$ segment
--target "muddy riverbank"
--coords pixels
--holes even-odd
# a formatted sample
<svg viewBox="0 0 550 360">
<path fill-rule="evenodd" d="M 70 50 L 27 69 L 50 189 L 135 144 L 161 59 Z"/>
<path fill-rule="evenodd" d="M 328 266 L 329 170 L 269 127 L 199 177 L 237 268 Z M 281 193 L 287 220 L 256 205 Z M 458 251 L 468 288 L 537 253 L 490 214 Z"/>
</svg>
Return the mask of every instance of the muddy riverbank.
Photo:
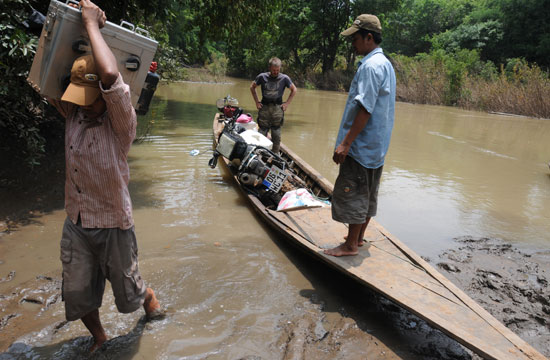
<svg viewBox="0 0 550 360">
<path fill-rule="evenodd" d="M 468 294 L 490 313 L 518 335 L 546 356 L 550 358 L 550 289 L 549 285 L 550 277 L 550 250 L 527 250 L 519 249 L 510 244 L 497 239 L 462 237 L 455 239 L 459 244 L 458 248 L 445 251 L 435 262 L 440 271 Z"/>
</svg>

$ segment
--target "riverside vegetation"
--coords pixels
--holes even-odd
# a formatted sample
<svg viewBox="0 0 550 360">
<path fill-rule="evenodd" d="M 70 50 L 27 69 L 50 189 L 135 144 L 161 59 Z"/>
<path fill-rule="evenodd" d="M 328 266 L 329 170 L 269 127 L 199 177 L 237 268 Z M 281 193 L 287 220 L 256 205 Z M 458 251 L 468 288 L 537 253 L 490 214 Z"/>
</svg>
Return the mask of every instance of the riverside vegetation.
<svg viewBox="0 0 550 360">
<path fill-rule="evenodd" d="M 148 30 L 159 43 L 156 59 L 159 63 L 159 73 L 164 80 L 225 81 L 225 75 L 250 78 L 266 68 L 267 59 L 278 55 L 284 62 L 284 69 L 301 88 L 347 91 L 357 62 L 350 43 L 342 40 L 339 34 L 360 13 L 378 14 L 384 28 L 382 47 L 394 64 L 398 80 L 397 96 L 400 101 L 454 106 L 485 111 L 500 112 L 550 119 L 550 83 L 548 69 L 550 62 L 550 25 L 546 20 L 550 15 L 544 1 L 504 0 L 332 0 L 265 0 L 233 2 L 177 0 L 125 0 L 121 2 L 97 0 L 97 4 L 106 11 L 110 21 L 116 23 L 124 19 Z M 17 181 L 11 170 L 15 164 L 36 171 L 44 166 L 46 155 L 63 150 L 63 121 L 25 82 L 37 46 L 39 33 L 31 33 L 23 24 L 33 7 L 45 14 L 49 3 L 37 0 L 7 0 L 0 11 L 0 68 L 3 78 L 0 88 L 0 190 L 12 187 Z"/>
</svg>

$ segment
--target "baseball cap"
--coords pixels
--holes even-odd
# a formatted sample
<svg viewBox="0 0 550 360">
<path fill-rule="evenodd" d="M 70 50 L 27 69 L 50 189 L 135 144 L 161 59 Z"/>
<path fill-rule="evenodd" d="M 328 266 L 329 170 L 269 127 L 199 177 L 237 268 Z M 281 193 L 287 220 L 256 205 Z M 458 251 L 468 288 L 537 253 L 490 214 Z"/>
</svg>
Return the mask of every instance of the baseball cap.
<svg viewBox="0 0 550 360">
<path fill-rule="evenodd" d="M 60 100 L 73 103 L 77 105 L 83 106 L 92 105 L 98 97 L 100 93 L 99 84 L 99 77 L 97 73 L 96 66 L 92 55 L 87 55 L 77 58 L 74 62 L 71 70 L 70 83 Z"/>
<path fill-rule="evenodd" d="M 343 36 L 351 36 L 360 29 L 370 30 L 371 31 L 376 32 L 381 34 L 382 30 L 380 22 L 377 16 L 369 14 L 360 14 L 353 23 L 352 26 L 340 33 Z"/>
</svg>

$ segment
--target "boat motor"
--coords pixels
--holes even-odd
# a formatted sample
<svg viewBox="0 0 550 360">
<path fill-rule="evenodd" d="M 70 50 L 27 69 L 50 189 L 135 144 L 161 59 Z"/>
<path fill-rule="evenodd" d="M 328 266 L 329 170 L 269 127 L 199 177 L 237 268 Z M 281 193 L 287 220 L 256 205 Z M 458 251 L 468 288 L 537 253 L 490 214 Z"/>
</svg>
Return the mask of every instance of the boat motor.
<svg viewBox="0 0 550 360">
<path fill-rule="evenodd" d="M 216 106 L 219 112 L 223 114 L 225 118 L 232 119 L 237 119 L 244 111 L 239 107 L 239 103 L 237 99 L 232 97 L 228 94 L 227 96 L 223 98 L 216 101 Z"/>
</svg>

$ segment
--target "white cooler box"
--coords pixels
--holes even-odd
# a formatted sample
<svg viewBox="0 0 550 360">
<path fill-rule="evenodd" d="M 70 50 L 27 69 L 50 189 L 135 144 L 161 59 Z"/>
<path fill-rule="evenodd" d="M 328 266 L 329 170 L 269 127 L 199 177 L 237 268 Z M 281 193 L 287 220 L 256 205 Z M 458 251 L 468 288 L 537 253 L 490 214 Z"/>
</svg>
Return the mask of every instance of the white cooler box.
<svg viewBox="0 0 550 360">
<path fill-rule="evenodd" d="M 50 4 L 31 69 L 27 81 L 43 95 L 56 99 L 60 99 L 63 93 L 64 88 L 69 82 L 71 68 L 75 59 L 82 55 L 92 53 L 87 33 L 82 23 L 80 10 L 58 1 L 52 0 Z M 102 35 L 116 57 L 119 70 L 125 82 L 131 87 L 132 104 L 136 107 L 146 77 L 158 45 L 156 41 L 150 38 L 148 32 L 124 21 L 119 26 L 107 21 L 105 25 L 101 30 Z"/>
</svg>

